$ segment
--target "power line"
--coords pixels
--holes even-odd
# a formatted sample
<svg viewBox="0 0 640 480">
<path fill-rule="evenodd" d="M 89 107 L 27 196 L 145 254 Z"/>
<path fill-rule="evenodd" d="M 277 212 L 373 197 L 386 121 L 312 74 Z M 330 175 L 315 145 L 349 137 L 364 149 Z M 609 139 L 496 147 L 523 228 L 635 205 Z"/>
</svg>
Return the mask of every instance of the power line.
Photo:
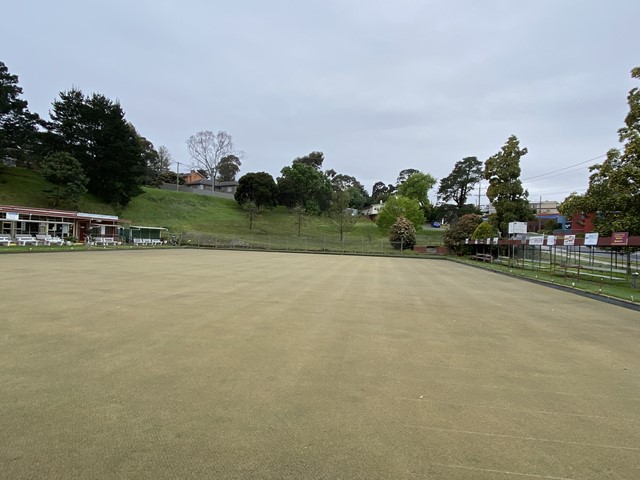
<svg viewBox="0 0 640 480">
<path fill-rule="evenodd" d="M 537 175 L 521 180 L 522 181 L 530 181 L 534 179 L 538 179 L 541 177 L 546 177 L 557 173 L 592 162 L 601 158 L 606 157 L 606 153 L 598 156 L 563 168 L 549 172 Z M 565 172 L 570 173 L 581 170 L 581 168 L 576 169 L 571 172 Z"/>
</svg>

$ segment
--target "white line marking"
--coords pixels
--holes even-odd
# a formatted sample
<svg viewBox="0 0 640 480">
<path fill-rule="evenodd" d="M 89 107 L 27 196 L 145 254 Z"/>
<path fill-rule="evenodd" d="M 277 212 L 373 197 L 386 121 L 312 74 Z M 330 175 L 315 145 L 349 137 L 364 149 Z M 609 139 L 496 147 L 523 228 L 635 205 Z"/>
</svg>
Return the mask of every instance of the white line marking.
<svg viewBox="0 0 640 480">
<path fill-rule="evenodd" d="M 470 407 L 477 408 L 496 409 L 505 410 L 518 413 L 530 413 L 577 417 L 611 420 L 615 420 L 625 422 L 640 422 L 640 419 L 632 418 L 609 417 L 605 416 L 558 412 L 540 410 L 522 409 L 516 409 L 509 407 L 478 404 L 462 403 L 426 398 L 425 399 L 423 394 L 420 398 L 399 397 L 396 399 L 401 400 L 419 402 L 428 402 Z"/>
<path fill-rule="evenodd" d="M 508 475 L 529 477 L 536 478 L 548 479 L 553 480 L 575 480 L 567 477 L 560 477 L 544 475 L 522 473 L 516 472 L 488 469 L 457 465 L 431 463 L 430 465 L 442 467 L 461 469 L 492 473 L 498 473 Z"/>
<path fill-rule="evenodd" d="M 636 447 L 628 447 L 611 445 L 586 443 L 570 441 L 547 439 L 542 438 L 518 436 L 513 435 L 490 433 L 461 430 L 434 427 L 415 425 L 409 425 L 405 424 L 404 427 L 430 430 L 464 434 L 495 437 L 516 439 L 530 441 L 565 444 L 583 446 L 635 451 L 640 451 L 640 448 Z"/>
<path fill-rule="evenodd" d="M 494 389 L 499 389 L 517 391 L 525 393 L 531 392 L 538 393 L 545 393 L 570 396 L 577 396 L 595 398 L 621 398 L 627 400 L 633 400 L 640 401 L 640 397 L 620 396 L 619 395 L 613 396 L 594 394 L 583 394 L 579 393 L 544 390 L 520 388 L 498 385 L 487 385 L 458 382 L 448 382 L 436 381 L 412 377 L 400 377 L 382 374 L 378 375 L 369 374 L 371 375 L 364 375 L 369 377 L 380 376 L 390 378 L 400 381 L 411 381 L 432 384 L 440 385 L 459 386 L 481 388 Z"/>
</svg>

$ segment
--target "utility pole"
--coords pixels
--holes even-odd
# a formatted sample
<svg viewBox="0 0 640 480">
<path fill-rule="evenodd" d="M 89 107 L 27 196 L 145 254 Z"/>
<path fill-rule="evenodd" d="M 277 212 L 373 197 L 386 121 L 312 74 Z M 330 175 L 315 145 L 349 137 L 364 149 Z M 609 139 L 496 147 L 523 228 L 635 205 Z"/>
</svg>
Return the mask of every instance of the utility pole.
<svg viewBox="0 0 640 480">
<path fill-rule="evenodd" d="M 177 164 L 176 181 L 176 191 L 179 191 L 179 174 L 180 162 L 177 161 L 176 164 Z"/>
<path fill-rule="evenodd" d="M 540 195 L 539 199 L 539 203 L 538 224 L 538 231 L 542 230 L 541 229 L 541 217 L 540 217 L 542 214 L 542 196 Z"/>
<path fill-rule="evenodd" d="M 480 205 L 481 191 L 481 181 L 479 181 L 478 184 L 478 199 L 477 206 L 480 211 L 481 203 Z"/>
</svg>

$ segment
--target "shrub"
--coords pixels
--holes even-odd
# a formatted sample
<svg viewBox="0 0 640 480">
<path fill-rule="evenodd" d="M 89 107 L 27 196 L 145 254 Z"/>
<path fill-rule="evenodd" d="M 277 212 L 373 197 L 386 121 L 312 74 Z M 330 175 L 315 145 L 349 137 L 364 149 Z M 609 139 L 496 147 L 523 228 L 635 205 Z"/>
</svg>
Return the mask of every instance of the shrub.
<svg viewBox="0 0 640 480">
<path fill-rule="evenodd" d="M 390 230 L 389 240 L 392 246 L 397 249 L 413 249 L 416 243 L 416 230 L 412 222 L 403 216 L 399 216 L 393 225 Z"/>
<path fill-rule="evenodd" d="M 462 216 L 455 225 L 450 228 L 445 235 L 444 240 L 445 245 L 449 248 L 449 250 L 460 255 L 464 253 L 467 249 L 464 244 L 464 240 L 471 237 L 476 229 L 482 222 L 481 216 L 473 214 L 468 214 Z"/>
<path fill-rule="evenodd" d="M 472 240 L 481 239 L 492 238 L 498 236 L 497 229 L 487 221 L 484 221 L 477 226 L 471 237 Z"/>
</svg>

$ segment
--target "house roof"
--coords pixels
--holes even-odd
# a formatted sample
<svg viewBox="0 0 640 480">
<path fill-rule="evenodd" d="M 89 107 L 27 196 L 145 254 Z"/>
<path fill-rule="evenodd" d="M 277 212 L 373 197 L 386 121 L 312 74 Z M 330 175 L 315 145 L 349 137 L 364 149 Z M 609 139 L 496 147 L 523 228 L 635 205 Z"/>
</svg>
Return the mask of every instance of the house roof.
<svg viewBox="0 0 640 480">
<path fill-rule="evenodd" d="M 17 213 L 21 215 L 29 215 L 55 217 L 77 219 L 86 219 L 92 221 L 98 221 L 107 220 L 118 223 L 130 223 L 130 220 L 120 219 L 115 215 L 110 215 L 91 213 L 79 212 L 55 209 L 8 205 L 0 205 L 0 212 L 4 212 Z"/>
</svg>

